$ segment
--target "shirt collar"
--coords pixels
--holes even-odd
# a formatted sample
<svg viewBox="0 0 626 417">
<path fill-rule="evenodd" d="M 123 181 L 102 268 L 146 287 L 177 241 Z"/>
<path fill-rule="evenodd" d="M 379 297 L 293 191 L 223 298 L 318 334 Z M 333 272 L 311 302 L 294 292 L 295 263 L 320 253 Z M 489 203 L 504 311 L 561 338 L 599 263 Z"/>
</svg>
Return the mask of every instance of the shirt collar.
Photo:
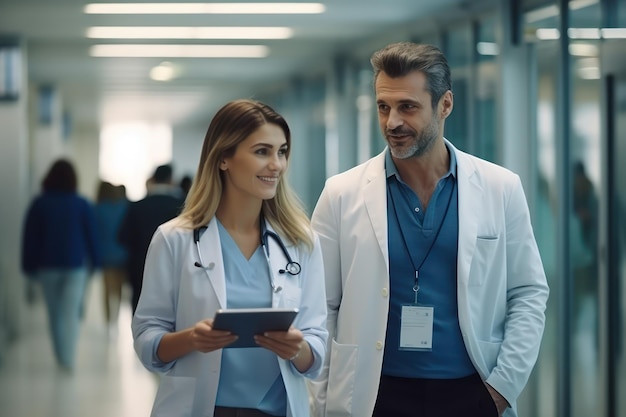
<svg viewBox="0 0 626 417">
<path fill-rule="evenodd" d="M 386 177 L 389 178 L 393 176 L 397 177 L 399 179 L 400 177 L 388 147 L 387 146 L 385 153 L 385 161 Z M 448 171 L 442 178 L 449 177 L 447 176 L 451 175 L 456 178 L 457 166 L 457 162 L 455 153 L 453 149 L 450 144 L 446 141 L 444 141 L 446 147 L 450 156 L 450 163 Z"/>
</svg>

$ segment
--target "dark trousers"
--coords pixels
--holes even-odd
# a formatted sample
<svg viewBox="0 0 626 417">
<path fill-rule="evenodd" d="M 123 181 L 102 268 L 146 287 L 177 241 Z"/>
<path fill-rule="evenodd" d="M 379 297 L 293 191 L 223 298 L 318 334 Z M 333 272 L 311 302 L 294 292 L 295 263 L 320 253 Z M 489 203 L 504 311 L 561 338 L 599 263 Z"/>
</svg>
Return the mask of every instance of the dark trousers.
<svg viewBox="0 0 626 417">
<path fill-rule="evenodd" d="M 477 373 L 464 378 L 456 379 L 416 379 L 386 376 L 382 375 L 373 417 L 460 417 L 498 417 L 497 409 L 487 389 Z"/>
<path fill-rule="evenodd" d="M 276 417 L 271 415 L 255 409 L 241 408 L 237 408 L 225 407 L 215 406 L 214 417 Z"/>
</svg>

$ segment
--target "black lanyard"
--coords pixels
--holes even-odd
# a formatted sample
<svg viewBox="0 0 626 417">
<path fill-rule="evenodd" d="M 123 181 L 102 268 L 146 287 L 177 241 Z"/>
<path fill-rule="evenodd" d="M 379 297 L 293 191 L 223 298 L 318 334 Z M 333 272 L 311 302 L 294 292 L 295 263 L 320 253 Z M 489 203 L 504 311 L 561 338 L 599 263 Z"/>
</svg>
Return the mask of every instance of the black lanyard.
<svg viewBox="0 0 626 417">
<path fill-rule="evenodd" d="M 405 235 L 400 222 L 393 195 L 393 190 L 388 187 L 390 197 L 393 209 L 405 249 L 412 265 L 415 271 L 415 278 L 413 288 L 415 295 L 415 304 L 417 304 L 417 297 L 419 290 L 419 271 L 428 257 L 438 238 L 440 232 L 445 221 L 454 192 L 454 181 L 453 183 L 453 187 L 450 194 L 443 217 L 438 227 L 435 235 L 425 255 L 422 259 L 418 267 L 415 266 Z M 401 190 L 401 184 L 396 177 L 399 192 Z"/>
</svg>

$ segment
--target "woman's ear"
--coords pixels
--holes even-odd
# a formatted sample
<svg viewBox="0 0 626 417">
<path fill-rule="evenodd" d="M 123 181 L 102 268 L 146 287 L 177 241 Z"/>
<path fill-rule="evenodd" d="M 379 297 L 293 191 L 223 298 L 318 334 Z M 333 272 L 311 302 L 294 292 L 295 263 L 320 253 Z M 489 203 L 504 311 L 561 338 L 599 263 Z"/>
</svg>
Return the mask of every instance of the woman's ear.
<svg viewBox="0 0 626 417">
<path fill-rule="evenodd" d="M 225 159 L 222 159 L 220 163 L 219 169 L 223 171 L 226 171 L 228 167 L 227 163 Z"/>
</svg>

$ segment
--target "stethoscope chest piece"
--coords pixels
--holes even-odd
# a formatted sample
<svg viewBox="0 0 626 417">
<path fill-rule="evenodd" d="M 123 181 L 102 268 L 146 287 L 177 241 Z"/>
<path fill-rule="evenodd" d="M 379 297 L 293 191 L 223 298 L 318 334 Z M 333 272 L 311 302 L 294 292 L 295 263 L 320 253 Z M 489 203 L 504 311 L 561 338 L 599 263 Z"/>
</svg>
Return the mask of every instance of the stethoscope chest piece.
<svg viewBox="0 0 626 417">
<path fill-rule="evenodd" d="M 301 267 L 299 263 L 292 260 L 289 260 L 285 268 L 278 271 L 281 273 L 285 273 L 286 272 L 290 274 L 291 275 L 298 275 L 301 271 Z"/>
</svg>

